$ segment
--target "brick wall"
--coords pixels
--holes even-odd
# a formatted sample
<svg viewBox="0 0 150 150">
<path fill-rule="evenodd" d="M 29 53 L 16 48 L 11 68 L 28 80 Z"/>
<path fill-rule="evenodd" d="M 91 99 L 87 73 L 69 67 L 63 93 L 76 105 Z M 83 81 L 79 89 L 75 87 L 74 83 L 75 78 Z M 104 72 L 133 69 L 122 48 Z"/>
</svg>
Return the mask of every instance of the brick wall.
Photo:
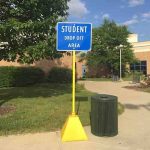
<svg viewBox="0 0 150 150">
<path fill-rule="evenodd" d="M 58 59 L 50 60 L 46 60 L 46 59 L 33 63 L 35 64 L 29 65 L 25 65 L 15 62 L 0 61 L 0 66 L 19 66 L 17 67 L 22 66 L 35 66 L 40 68 L 47 74 L 51 68 L 56 66 L 60 67 L 64 67 L 72 69 L 72 57 L 69 55 L 64 55 L 62 58 Z M 83 62 L 78 62 L 78 58 L 76 58 L 76 69 L 78 78 L 82 77 L 82 66 Z"/>
</svg>

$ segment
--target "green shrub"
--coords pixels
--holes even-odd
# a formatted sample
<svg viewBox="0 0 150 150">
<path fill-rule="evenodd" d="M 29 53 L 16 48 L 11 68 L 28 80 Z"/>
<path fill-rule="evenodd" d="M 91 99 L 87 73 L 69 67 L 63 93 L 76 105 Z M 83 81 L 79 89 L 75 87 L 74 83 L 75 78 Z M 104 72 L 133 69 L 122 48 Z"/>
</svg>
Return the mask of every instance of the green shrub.
<svg viewBox="0 0 150 150">
<path fill-rule="evenodd" d="M 59 67 L 53 67 L 49 72 L 48 77 L 48 81 L 54 83 L 71 83 L 72 79 L 72 73 L 71 69 Z"/>
<path fill-rule="evenodd" d="M 138 83 L 141 81 L 141 76 L 142 78 L 143 73 L 139 71 L 134 71 L 133 74 L 133 82 Z"/>
<path fill-rule="evenodd" d="M 0 67 L 0 87 L 8 87 L 12 86 L 13 82 L 13 76 L 12 75 L 15 69 L 14 67 Z"/>
<path fill-rule="evenodd" d="M 34 67 L 0 67 L 0 87 L 13 87 L 26 86 L 41 82 L 42 81 L 43 81 L 45 76 L 43 71 L 41 69 Z"/>
</svg>

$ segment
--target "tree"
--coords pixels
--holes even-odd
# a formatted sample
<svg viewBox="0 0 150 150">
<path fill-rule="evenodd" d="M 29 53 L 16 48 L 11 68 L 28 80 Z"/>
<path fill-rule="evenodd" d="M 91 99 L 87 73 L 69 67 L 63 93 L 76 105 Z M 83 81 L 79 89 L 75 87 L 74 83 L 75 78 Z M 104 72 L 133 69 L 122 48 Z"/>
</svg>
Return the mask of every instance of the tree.
<svg viewBox="0 0 150 150">
<path fill-rule="evenodd" d="M 56 35 L 55 31 L 56 24 L 60 19 L 64 19 L 68 14 L 67 12 L 68 8 L 67 3 L 70 0 L 56 0 L 58 1 L 52 0 L 1 0 L 0 3 L 0 56 L 0 60 L 13 61 L 17 61 L 23 63 L 32 63 L 35 61 L 40 60 L 44 58 L 57 58 L 62 56 L 62 54 L 57 52 L 55 47 Z"/>
<path fill-rule="evenodd" d="M 92 48 L 93 50 L 87 54 L 87 61 L 88 65 L 93 66 L 97 66 L 102 65 L 106 66 L 111 70 L 116 73 L 117 72 L 118 74 L 120 63 L 119 64 L 120 59 L 120 47 L 122 51 L 122 63 L 125 68 L 125 66 L 126 63 L 130 63 L 134 60 L 134 56 L 133 52 L 131 48 L 132 48 L 131 44 L 129 43 L 127 39 L 130 33 L 127 28 L 126 26 L 121 26 L 117 25 L 114 21 L 104 20 L 104 22 L 101 27 L 100 27 L 93 29 L 93 41 Z M 122 45 L 122 47 L 119 46 Z"/>
</svg>

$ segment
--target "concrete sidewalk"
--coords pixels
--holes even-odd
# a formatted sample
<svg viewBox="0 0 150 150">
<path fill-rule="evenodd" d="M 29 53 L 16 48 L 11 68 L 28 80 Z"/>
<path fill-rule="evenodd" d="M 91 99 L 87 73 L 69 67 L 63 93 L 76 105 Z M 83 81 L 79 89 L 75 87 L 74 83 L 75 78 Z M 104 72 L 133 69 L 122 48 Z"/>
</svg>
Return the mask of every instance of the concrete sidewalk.
<svg viewBox="0 0 150 150">
<path fill-rule="evenodd" d="M 123 87 L 129 85 L 128 82 L 117 83 L 109 82 L 98 82 L 86 81 L 84 82 L 86 89 L 99 93 L 107 94 L 111 94 L 115 95 L 119 97 L 119 101 L 124 104 L 126 108 L 124 113 L 119 117 L 119 134 L 114 137 L 97 137 L 91 134 L 90 127 L 85 127 L 86 132 L 89 138 L 89 141 L 73 142 L 68 142 L 62 143 L 60 137 L 60 131 L 56 132 L 31 134 L 12 136 L 4 137 L 0 137 L 0 150 L 150 150 L 150 94 L 142 92 L 134 91 Z"/>
<path fill-rule="evenodd" d="M 136 133 L 135 132 L 136 128 L 130 129 L 127 132 L 122 130 L 119 130 L 119 135 L 118 135 L 114 137 L 97 137 L 91 134 L 90 131 L 90 127 L 85 127 L 86 132 L 89 138 L 88 141 L 70 142 L 68 142 L 62 143 L 60 137 L 60 132 L 43 133 L 31 134 L 12 136 L 4 137 L 0 137 L 0 150 L 101 150 L 148 150 L 150 149 L 150 145 L 149 140 L 150 140 L 149 135 L 142 135 L 142 132 L 143 128 L 140 132 Z M 139 139 L 143 138 L 141 141 Z"/>
</svg>

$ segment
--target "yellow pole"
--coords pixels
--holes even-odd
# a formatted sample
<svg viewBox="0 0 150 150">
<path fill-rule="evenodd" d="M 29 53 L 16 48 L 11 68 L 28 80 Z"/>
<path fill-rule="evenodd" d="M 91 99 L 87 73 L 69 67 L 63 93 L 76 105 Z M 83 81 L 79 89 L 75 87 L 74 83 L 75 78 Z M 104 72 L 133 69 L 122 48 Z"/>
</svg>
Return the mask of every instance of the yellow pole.
<svg viewBox="0 0 150 150">
<path fill-rule="evenodd" d="M 72 62 L 72 115 L 75 115 L 75 64 L 76 60 L 75 51 L 73 51 Z"/>
<path fill-rule="evenodd" d="M 75 66 L 75 51 L 73 51 L 72 54 L 72 114 L 70 115 L 69 116 L 62 129 L 61 134 L 61 138 L 63 142 L 72 141 L 77 141 L 86 140 L 88 139 L 84 130 L 84 128 L 83 128 L 79 118 L 76 114 L 75 109 L 75 69 L 76 71 Z"/>
</svg>

